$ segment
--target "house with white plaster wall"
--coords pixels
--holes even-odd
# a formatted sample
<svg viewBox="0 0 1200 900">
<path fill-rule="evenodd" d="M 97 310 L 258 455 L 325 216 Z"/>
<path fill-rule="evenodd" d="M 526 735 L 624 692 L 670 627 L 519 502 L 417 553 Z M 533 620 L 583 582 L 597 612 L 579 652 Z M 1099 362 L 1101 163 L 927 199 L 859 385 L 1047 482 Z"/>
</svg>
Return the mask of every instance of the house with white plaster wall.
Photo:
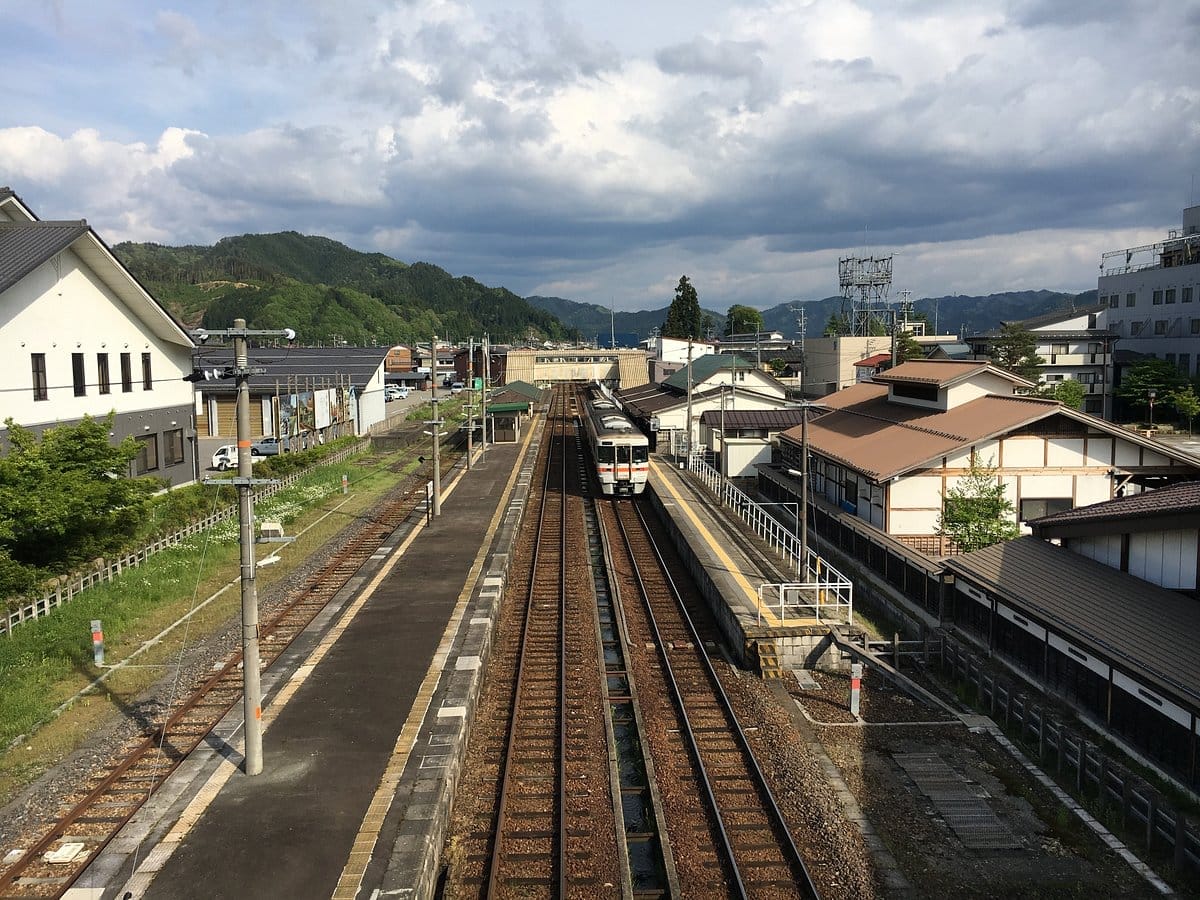
<svg viewBox="0 0 1200 900">
<path fill-rule="evenodd" d="M 53 425 L 77 423 L 88 415 L 98 419 L 114 412 L 111 439 L 115 442 L 131 436 L 139 443 L 139 453 L 128 474 L 158 476 L 178 485 L 196 478 L 193 385 L 181 379 L 192 372 L 194 343 L 182 326 L 124 267 L 86 221 L 41 221 L 10 188 L 0 188 L 0 377 L 4 417 L 38 433 Z M 0 445 L 7 445 L 7 427 L 0 421 Z"/>
</svg>

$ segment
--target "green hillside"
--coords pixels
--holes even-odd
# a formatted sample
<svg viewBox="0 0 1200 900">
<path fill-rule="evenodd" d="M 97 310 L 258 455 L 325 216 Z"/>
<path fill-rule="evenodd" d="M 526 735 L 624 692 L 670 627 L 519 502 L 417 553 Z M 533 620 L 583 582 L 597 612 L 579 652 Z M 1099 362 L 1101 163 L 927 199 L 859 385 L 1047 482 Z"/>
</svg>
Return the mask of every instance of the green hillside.
<svg viewBox="0 0 1200 900">
<path fill-rule="evenodd" d="M 566 325 L 581 332 L 585 339 L 595 339 L 598 335 L 601 343 L 607 345 L 611 332 L 615 332 L 619 343 L 629 344 L 648 337 L 654 329 L 662 326 L 667 316 L 669 304 L 659 309 L 643 311 L 615 311 L 610 318 L 610 311 L 608 307 L 596 304 L 579 302 L 558 297 L 530 296 L 525 299 L 538 307 L 553 314 Z M 716 334 L 720 334 L 725 324 L 725 311 L 702 310 L 713 317 Z M 621 340 L 622 335 L 628 336 L 625 342 Z"/>
<path fill-rule="evenodd" d="M 151 243 L 120 243 L 113 248 L 117 256 L 144 285 L 190 327 L 228 328 L 236 317 L 244 317 L 250 327 L 267 329 L 294 328 L 303 344 L 338 340 L 363 345 L 427 340 L 433 333 L 453 339 L 489 333 L 495 341 L 574 339 L 577 334 L 552 315 L 503 288 L 488 287 L 468 277 L 456 277 L 429 263 L 406 264 L 380 253 L 361 253 L 329 238 L 288 232 L 224 238 L 215 245 L 170 247 Z"/>
</svg>

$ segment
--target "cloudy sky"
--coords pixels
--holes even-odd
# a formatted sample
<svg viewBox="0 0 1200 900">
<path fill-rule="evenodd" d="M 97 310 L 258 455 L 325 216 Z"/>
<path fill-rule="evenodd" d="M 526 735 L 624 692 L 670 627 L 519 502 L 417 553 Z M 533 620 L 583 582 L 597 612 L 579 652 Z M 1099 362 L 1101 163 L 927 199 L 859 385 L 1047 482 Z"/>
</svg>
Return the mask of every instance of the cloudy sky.
<svg viewBox="0 0 1200 900">
<path fill-rule="evenodd" d="M 912 289 L 915 297 L 1042 288 L 1079 291 L 1095 288 L 1100 253 L 1160 239 L 1200 197 L 1200 88 L 1194 75 L 1200 8 L 1196 0 L 962 0 L 753 0 L 739 4 L 700 0 L 474 0 L 198 0 L 172 5 L 141 0 L 0 0 L 0 31 L 6 36 L 4 104 L 0 105 L 0 175 L 43 219 L 86 217 L 107 242 L 208 243 L 227 235 L 288 230 L 327 236 L 407 261 L 424 260 L 524 295 L 547 294 L 634 310 L 665 305 L 685 272 L 709 309 L 742 303 L 760 307 L 836 294 L 838 256 L 895 253 L 895 290 Z"/>
</svg>

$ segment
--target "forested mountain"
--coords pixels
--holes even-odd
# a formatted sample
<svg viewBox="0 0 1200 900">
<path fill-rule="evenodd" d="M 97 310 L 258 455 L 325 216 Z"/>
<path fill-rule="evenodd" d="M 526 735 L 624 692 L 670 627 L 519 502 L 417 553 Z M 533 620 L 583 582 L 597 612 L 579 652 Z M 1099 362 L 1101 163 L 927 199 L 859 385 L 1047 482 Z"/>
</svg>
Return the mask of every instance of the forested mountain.
<svg viewBox="0 0 1200 900">
<path fill-rule="evenodd" d="M 615 332 L 617 346 L 636 346 L 638 341 L 646 339 L 654 329 L 662 326 L 667 316 L 669 303 L 660 309 L 641 311 L 615 311 L 610 319 L 610 309 L 605 306 L 574 301 L 558 297 L 528 296 L 527 300 L 532 304 L 553 314 L 567 326 L 578 330 L 585 340 L 597 340 L 603 346 L 609 345 L 611 334 Z M 725 320 L 725 311 L 702 310 L 713 317 L 716 334 L 721 334 Z"/>
<path fill-rule="evenodd" d="M 361 253 L 328 238 L 285 232 L 224 238 L 215 245 L 170 247 L 151 243 L 121 243 L 113 248 L 116 255 L 143 284 L 188 325 L 223 329 L 242 316 L 252 328 L 272 329 L 293 328 L 303 343 L 341 341 L 364 345 L 426 340 L 433 334 L 453 339 L 489 333 L 496 342 L 524 340 L 531 335 L 539 339 L 571 339 L 577 335 L 552 315 L 505 289 L 489 287 L 467 277 L 455 277 L 434 265 L 419 262 L 409 265 L 380 253 Z"/>
</svg>

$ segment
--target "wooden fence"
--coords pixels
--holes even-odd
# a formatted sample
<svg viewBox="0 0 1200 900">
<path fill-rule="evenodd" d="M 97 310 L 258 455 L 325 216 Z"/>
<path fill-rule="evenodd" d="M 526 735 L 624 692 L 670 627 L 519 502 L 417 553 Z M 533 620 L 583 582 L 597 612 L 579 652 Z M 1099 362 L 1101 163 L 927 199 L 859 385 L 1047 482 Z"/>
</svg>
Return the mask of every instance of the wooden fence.
<svg viewBox="0 0 1200 900">
<path fill-rule="evenodd" d="M 191 537 L 235 516 L 238 506 L 233 505 L 148 544 L 133 552 L 115 559 L 62 584 L 33 601 L 6 613 L 0 621 L 0 635 L 11 637 L 13 629 L 28 622 L 48 615 L 83 592 L 97 585 L 114 579 L 127 569 L 138 567 L 151 556 L 177 545 Z M 284 477 L 274 484 L 264 486 L 254 492 L 255 500 L 266 499 L 292 486 L 300 479 L 319 466 L 340 462 L 369 445 L 369 441 L 362 440 L 340 450 L 306 468 Z"/>
</svg>

